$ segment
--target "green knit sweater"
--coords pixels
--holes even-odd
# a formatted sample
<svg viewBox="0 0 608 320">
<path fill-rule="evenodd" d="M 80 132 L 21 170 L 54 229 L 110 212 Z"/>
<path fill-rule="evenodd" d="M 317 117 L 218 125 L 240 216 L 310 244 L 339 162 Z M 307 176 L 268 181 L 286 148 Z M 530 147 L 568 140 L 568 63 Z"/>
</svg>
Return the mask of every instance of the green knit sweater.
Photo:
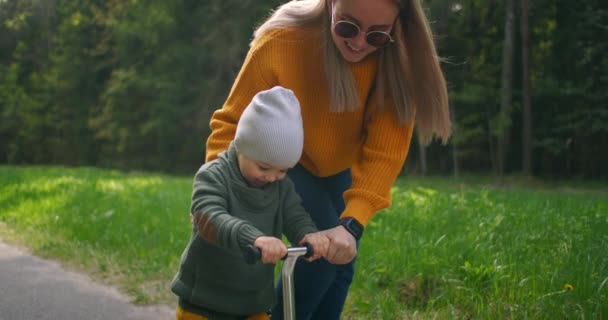
<svg viewBox="0 0 608 320">
<path fill-rule="evenodd" d="M 205 313 L 205 310 L 234 315 L 249 315 L 267 311 L 274 302 L 274 266 L 260 263 L 249 265 L 244 261 L 243 250 L 247 245 L 252 245 L 257 237 L 264 235 L 279 237 L 284 233 L 291 243 L 298 243 L 305 234 L 316 232 L 317 228 L 308 214 L 300 204 L 301 200 L 289 178 L 268 185 L 261 188 L 250 187 L 241 175 L 234 146 L 232 143 L 228 150 L 220 155 L 216 160 L 206 163 L 199 169 L 194 178 L 191 210 L 192 214 L 199 214 L 206 223 L 204 234 L 200 235 L 193 224 L 191 240 L 182 255 L 180 268 L 172 283 L 172 291 L 179 296 L 180 300 L 188 304 L 202 307 L 198 313 Z"/>
</svg>

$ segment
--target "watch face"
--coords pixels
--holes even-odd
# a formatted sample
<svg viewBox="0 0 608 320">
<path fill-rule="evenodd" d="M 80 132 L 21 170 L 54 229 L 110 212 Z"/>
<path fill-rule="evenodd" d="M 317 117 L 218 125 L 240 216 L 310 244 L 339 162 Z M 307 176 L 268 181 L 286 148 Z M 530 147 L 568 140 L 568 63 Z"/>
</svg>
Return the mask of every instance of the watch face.
<svg viewBox="0 0 608 320">
<path fill-rule="evenodd" d="M 351 220 L 351 222 L 349 224 L 352 229 L 360 236 L 362 235 L 363 229 L 361 225 L 356 221 L 355 220 Z"/>
<path fill-rule="evenodd" d="M 363 230 L 364 230 L 362 225 L 357 221 L 353 218 L 344 219 L 342 224 L 354 235 L 356 239 L 358 239 L 362 236 Z"/>
</svg>

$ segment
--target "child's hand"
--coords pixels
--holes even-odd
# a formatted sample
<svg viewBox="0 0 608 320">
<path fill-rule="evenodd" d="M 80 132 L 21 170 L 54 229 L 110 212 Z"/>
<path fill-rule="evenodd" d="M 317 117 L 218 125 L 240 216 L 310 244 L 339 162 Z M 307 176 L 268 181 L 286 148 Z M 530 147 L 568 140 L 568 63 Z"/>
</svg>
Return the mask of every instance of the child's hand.
<svg viewBox="0 0 608 320">
<path fill-rule="evenodd" d="M 262 263 L 269 264 L 275 264 L 284 257 L 287 253 L 287 248 L 283 242 L 279 238 L 264 236 L 260 236 L 254 241 L 254 246 L 261 250 L 261 259 Z"/>
<path fill-rule="evenodd" d="M 300 243 L 301 246 L 305 243 L 309 243 L 313 248 L 313 255 L 306 260 L 313 261 L 321 257 L 326 257 L 330 242 L 328 237 L 324 233 L 320 232 L 306 234 Z"/>
</svg>

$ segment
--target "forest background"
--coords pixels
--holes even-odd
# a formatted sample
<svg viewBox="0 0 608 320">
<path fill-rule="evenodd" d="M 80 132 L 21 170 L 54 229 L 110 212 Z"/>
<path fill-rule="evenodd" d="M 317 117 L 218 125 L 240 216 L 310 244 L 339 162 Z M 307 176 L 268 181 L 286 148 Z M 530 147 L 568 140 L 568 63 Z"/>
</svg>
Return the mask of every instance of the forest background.
<svg viewBox="0 0 608 320">
<path fill-rule="evenodd" d="M 0 0 L 0 164 L 49 164 L 153 171 L 191 175 L 203 162 L 210 115 L 223 104 L 246 54 L 253 30 L 281 1 L 226 0 L 222 1 L 52 0 Z M 424 4 L 430 18 L 448 82 L 454 129 L 453 137 L 447 145 L 434 143 L 427 147 L 414 144 L 404 171 L 417 174 L 456 175 L 465 172 L 488 174 L 522 174 L 549 178 L 604 179 L 608 177 L 608 54 L 608 2 L 597 0 L 568 1 L 564 0 L 506 1 L 488 0 L 425 0 Z"/>
</svg>

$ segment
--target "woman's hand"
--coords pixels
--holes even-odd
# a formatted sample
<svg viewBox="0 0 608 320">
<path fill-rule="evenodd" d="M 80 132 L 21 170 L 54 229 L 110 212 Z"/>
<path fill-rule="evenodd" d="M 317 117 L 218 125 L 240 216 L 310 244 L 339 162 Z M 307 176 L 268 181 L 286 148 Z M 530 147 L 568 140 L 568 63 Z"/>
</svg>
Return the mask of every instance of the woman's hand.
<svg viewBox="0 0 608 320">
<path fill-rule="evenodd" d="M 254 241 L 254 246 L 260 249 L 261 253 L 261 259 L 262 263 L 269 264 L 275 264 L 284 257 L 287 253 L 287 248 L 283 242 L 279 238 L 264 236 L 260 236 Z"/>
<path fill-rule="evenodd" d="M 322 231 L 329 240 L 329 247 L 325 256 L 325 257 L 330 263 L 337 264 L 347 264 L 355 258 L 357 251 L 356 240 L 343 226 L 335 226 L 334 228 Z"/>
<path fill-rule="evenodd" d="M 330 242 L 328 237 L 322 232 L 318 232 L 314 233 L 306 234 L 300 242 L 299 245 L 304 245 L 305 242 L 311 245 L 313 249 L 313 255 L 306 260 L 313 261 L 321 257 L 326 256 Z"/>
</svg>

